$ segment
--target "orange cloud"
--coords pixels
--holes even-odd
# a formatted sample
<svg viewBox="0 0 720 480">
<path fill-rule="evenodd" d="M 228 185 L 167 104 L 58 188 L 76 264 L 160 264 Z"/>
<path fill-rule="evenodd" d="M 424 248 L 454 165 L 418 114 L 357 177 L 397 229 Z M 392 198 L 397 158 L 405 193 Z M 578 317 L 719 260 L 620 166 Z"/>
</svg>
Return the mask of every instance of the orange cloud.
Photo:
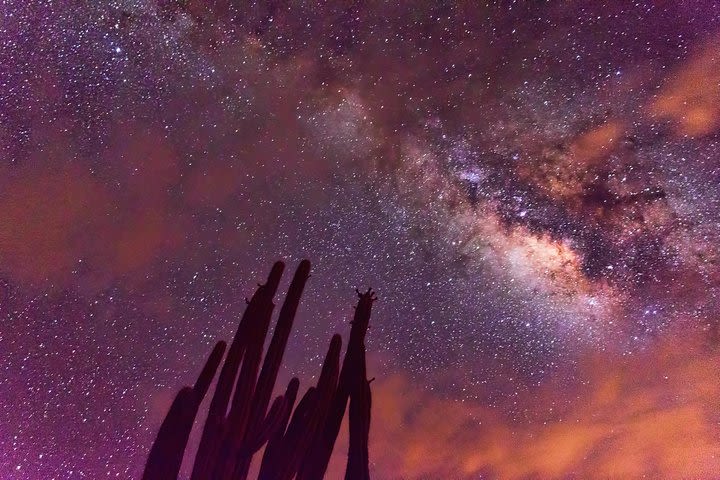
<svg viewBox="0 0 720 480">
<path fill-rule="evenodd" d="M 108 193 L 88 172 L 71 165 L 59 168 L 45 168 L 41 169 L 30 167 L 20 172 L 5 171 L 5 180 L 0 198 L 0 221 L 4 225 L 0 237 L 0 264 L 5 272 L 12 272 L 16 278 L 27 281 L 59 280 L 66 277 L 78 265 L 78 261 L 94 250 L 93 243 L 94 233 L 103 228 L 110 210 Z"/>
<path fill-rule="evenodd" d="M 588 162 L 598 159 L 608 154 L 617 143 L 624 130 L 624 126 L 618 121 L 610 121 L 595 128 L 584 134 L 577 139 L 571 148 L 576 157 L 581 161 Z"/>
<path fill-rule="evenodd" d="M 106 166 L 92 170 L 74 162 L 64 162 L 62 158 L 74 156 L 73 152 L 62 152 L 62 138 L 50 137 L 53 149 L 43 159 L 38 152 L 27 164 L 3 167 L 0 184 L 0 221 L 4 226 L 0 238 L 0 271 L 14 281 L 34 283 L 49 283 L 65 287 L 87 275 L 85 284 L 93 289 L 102 288 L 108 278 L 138 271 L 157 259 L 160 254 L 168 255 L 182 245 L 187 221 L 173 206 L 170 190 L 180 179 L 176 156 L 161 136 L 148 133 L 126 133 L 113 153 L 116 157 Z M 109 174 L 116 182 L 104 181 Z"/>
<path fill-rule="evenodd" d="M 644 478 L 708 478 L 720 470 L 720 429 L 717 424 L 717 399 L 720 393 L 716 372 L 720 353 L 703 346 L 701 341 L 688 341 L 679 345 L 664 341 L 650 351 L 610 361 L 606 355 L 589 354 L 584 361 L 580 377 L 588 376 L 585 385 L 570 387 L 551 382 L 536 394 L 542 400 L 525 421 L 512 418 L 501 405 L 496 410 L 475 402 L 444 399 L 423 389 L 403 375 L 392 376 L 375 385 L 371 437 L 371 454 L 377 478 L 383 480 L 437 478 L 467 479 L 482 477 L 512 479 L 594 478 L 615 479 Z"/>
<path fill-rule="evenodd" d="M 620 120 L 610 120 L 583 133 L 568 141 L 567 145 L 560 145 L 544 148 L 541 154 L 542 160 L 539 164 L 534 157 L 519 168 L 519 173 L 522 177 L 540 188 L 546 195 L 559 200 L 576 200 L 582 196 L 584 189 L 596 175 L 598 170 L 604 167 L 603 161 L 619 147 L 621 139 L 625 133 L 625 125 Z M 569 202 L 569 207 L 580 208 L 575 202 Z"/>
<path fill-rule="evenodd" d="M 658 96 L 649 106 L 649 112 L 652 117 L 673 120 L 677 134 L 695 137 L 707 135 L 715 131 L 720 124 L 720 40 L 714 40 L 708 44 L 677 69 L 668 79 Z"/>
</svg>

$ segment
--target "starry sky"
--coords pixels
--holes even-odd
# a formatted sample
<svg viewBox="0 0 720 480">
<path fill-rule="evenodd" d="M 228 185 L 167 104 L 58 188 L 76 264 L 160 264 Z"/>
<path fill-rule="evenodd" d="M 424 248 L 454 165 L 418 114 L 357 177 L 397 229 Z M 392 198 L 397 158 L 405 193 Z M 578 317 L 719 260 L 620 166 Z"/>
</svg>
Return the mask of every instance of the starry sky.
<svg viewBox="0 0 720 480">
<path fill-rule="evenodd" d="M 720 7 L 714 2 L 390 2 L 371 0 L 324 2 L 197 0 L 34 1 L 0 1 L 0 353 L 0 477 L 10 479 L 138 478 L 156 430 L 175 392 L 194 378 L 216 339 L 230 339 L 245 300 L 278 258 L 292 268 L 304 257 L 314 266 L 286 357 L 283 380 L 297 374 L 305 387 L 313 380 L 333 332 L 347 335 L 357 287 L 371 286 L 379 292 L 367 341 L 374 396 L 370 456 L 374 479 L 709 478 L 720 469 L 719 301 L 720 275 Z M 340 468 L 345 441 L 340 439 L 334 468 Z"/>
</svg>

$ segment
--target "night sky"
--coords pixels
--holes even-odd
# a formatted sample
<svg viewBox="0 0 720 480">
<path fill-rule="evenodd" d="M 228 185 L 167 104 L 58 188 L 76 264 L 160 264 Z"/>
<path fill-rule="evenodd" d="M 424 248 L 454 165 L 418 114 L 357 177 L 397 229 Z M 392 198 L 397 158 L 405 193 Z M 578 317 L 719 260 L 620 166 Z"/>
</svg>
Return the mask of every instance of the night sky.
<svg viewBox="0 0 720 480">
<path fill-rule="evenodd" d="M 720 468 L 720 249 L 720 6 L 713 2 L 483 2 L 283 1 L 178 0 L 48 1 L 4 0 L 0 10 L 0 478 L 28 480 L 138 478 L 156 430 L 177 389 L 192 382 L 216 339 L 230 339 L 248 297 L 278 258 L 292 269 L 304 257 L 314 266 L 285 359 L 284 379 L 297 374 L 304 390 L 317 373 L 332 333 L 348 334 L 356 288 L 374 287 L 378 295 L 367 340 L 374 398 L 370 448 L 371 473 L 377 480 L 572 478 L 711 478 Z M 335 447 L 340 462 L 346 446 Z"/>
</svg>

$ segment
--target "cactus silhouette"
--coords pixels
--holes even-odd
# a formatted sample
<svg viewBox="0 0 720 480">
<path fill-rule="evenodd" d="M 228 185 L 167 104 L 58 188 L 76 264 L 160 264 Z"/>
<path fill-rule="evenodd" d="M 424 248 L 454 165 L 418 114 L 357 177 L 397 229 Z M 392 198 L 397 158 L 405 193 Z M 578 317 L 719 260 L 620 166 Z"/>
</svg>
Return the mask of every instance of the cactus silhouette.
<svg viewBox="0 0 720 480">
<path fill-rule="evenodd" d="M 375 296 L 371 289 L 359 295 L 346 352 L 340 369 L 341 336 L 332 337 L 317 384 L 309 388 L 295 407 L 300 384 L 297 378 L 291 379 L 284 393 L 270 402 L 296 313 L 310 270 L 310 262 L 304 259 L 297 268 L 280 311 L 268 349 L 263 360 L 263 350 L 274 307 L 273 299 L 284 271 L 283 262 L 275 262 L 265 284 L 261 284 L 247 304 L 220 371 L 192 469 L 191 480 L 246 480 L 253 456 L 265 446 L 258 476 L 259 480 L 323 479 L 349 402 L 349 446 L 345 480 L 369 480 L 368 444 L 371 402 L 370 382 L 366 378 L 365 350 L 364 341 Z M 223 359 L 227 344 L 218 341 L 193 387 L 183 387 L 176 396 L 159 430 L 149 454 L 142 480 L 175 480 L 178 476 L 192 428 L 200 406 Z"/>
<path fill-rule="evenodd" d="M 360 410 L 370 409 L 369 383 L 366 378 L 365 351 L 364 339 L 368 328 L 372 305 L 376 298 L 371 288 L 364 293 L 357 291 L 359 298 L 352 323 L 349 341 L 337 387 L 334 393 L 327 418 L 322 429 L 316 435 L 299 473 L 298 480 L 309 480 L 322 479 L 325 475 L 347 406 L 348 401 L 352 395 L 357 405 L 355 413 L 348 418 L 355 422 L 368 422 L 368 429 L 363 425 L 350 427 L 351 439 L 353 433 L 369 430 L 369 410 L 367 416 L 359 414 Z M 365 444 L 365 453 L 353 451 L 349 453 L 348 469 L 346 473 L 346 480 L 369 478 L 367 460 L 367 438 Z M 359 458 L 365 458 L 365 467 L 356 466 Z M 355 441 L 351 445 L 363 448 Z M 355 471 L 364 473 L 353 476 Z M 368 405 L 363 405 L 363 400 Z"/>
</svg>

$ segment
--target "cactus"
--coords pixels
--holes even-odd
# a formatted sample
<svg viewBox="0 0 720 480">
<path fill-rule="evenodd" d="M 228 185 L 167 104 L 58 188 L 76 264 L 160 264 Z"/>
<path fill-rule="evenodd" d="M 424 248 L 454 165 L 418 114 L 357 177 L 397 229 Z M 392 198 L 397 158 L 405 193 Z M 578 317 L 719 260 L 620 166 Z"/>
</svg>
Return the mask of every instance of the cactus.
<svg viewBox="0 0 720 480">
<path fill-rule="evenodd" d="M 278 319 L 258 380 L 249 415 L 249 420 L 246 433 L 246 441 L 257 435 L 256 431 L 267 407 L 269 399 L 272 393 L 287 344 L 299 302 L 310 272 L 310 262 L 305 260 L 300 263 L 292 280 L 285 300 L 279 314 Z M 252 455 L 243 455 L 238 461 L 233 478 L 246 478 Z"/>
<path fill-rule="evenodd" d="M 296 410 L 285 435 L 276 439 L 272 450 L 268 449 L 264 455 L 259 476 L 259 480 L 288 480 L 293 478 L 301 464 L 306 453 L 324 424 L 328 407 L 336 389 L 339 371 L 339 358 L 341 346 L 341 339 L 340 335 L 334 335 L 324 361 L 321 373 L 316 386 L 310 388 Z"/>
<path fill-rule="evenodd" d="M 299 388 L 299 379 L 292 379 L 283 394 L 275 398 L 268 409 L 269 404 L 303 290 L 309 276 L 310 262 L 304 259 L 297 269 L 280 312 L 268 350 L 260 367 L 265 341 L 274 307 L 273 300 L 285 265 L 280 261 L 274 265 L 265 284 L 260 285 L 248 303 L 226 356 L 208 412 L 192 471 L 192 480 L 246 480 L 252 457 L 266 445 L 258 478 L 265 480 L 283 480 L 320 478 L 324 475 L 349 398 L 350 444 L 346 480 L 369 479 L 367 450 L 370 414 L 370 390 L 366 375 L 364 339 L 375 294 L 370 289 L 359 296 L 346 354 L 340 370 L 341 337 L 336 334 L 331 340 L 317 384 L 307 391 L 293 411 Z M 194 386 L 182 388 L 176 396 L 152 446 L 143 476 L 144 480 L 171 480 L 177 478 L 189 436 L 200 405 L 220 364 L 226 345 L 220 341 L 214 348 Z"/>
<path fill-rule="evenodd" d="M 369 464 L 368 443 L 370 423 L 371 399 L 371 393 L 370 384 L 372 380 L 368 381 L 366 377 L 366 355 L 364 343 L 360 343 L 357 350 L 356 365 L 353 367 L 357 370 L 351 378 L 349 414 L 349 436 L 348 459 L 345 480 L 369 480 Z M 373 299 L 373 293 L 369 289 L 366 297 L 367 303 L 362 306 L 368 310 L 361 312 L 362 319 L 369 320 L 371 306 Z M 364 328 L 368 329 L 366 322 Z"/>
<path fill-rule="evenodd" d="M 268 467 L 264 464 L 274 461 L 278 461 L 278 455 L 281 455 L 283 441 L 290 417 L 290 411 L 288 408 L 285 412 L 280 424 L 268 442 L 263 457 L 263 463 L 261 467 L 267 469 Z M 288 385 L 285 395 L 284 395 L 287 400 L 288 404 L 292 407 L 294 404 L 299 387 L 299 382 L 297 378 L 293 378 Z"/>
<path fill-rule="evenodd" d="M 216 344 L 194 386 L 182 388 L 175 398 L 161 426 L 148 458 L 143 478 L 145 480 L 160 480 L 177 478 L 186 446 L 198 408 L 206 393 L 221 361 L 226 345 L 221 341 Z"/>
<path fill-rule="evenodd" d="M 368 328 L 372 305 L 377 298 L 371 288 L 364 293 L 357 292 L 359 298 L 352 324 L 350 336 L 337 388 L 322 432 L 316 438 L 308 453 L 297 480 L 319 480 L 324 477 L 341 425 L 348 401 L 352 392 L 360 388 L 361 383 L 367 384 L 366 373 L 364 340 Z"/>
<path fill-rule="evenodd" d="M 240 322 L 221 372 L 202 435 L 191 477 L 192 480 L 206 480 L 211 477 L 216 466 L 219 462 L 220 452 L 227 428 L 227 411 L 240 363 L 250 342 L 250 335 L 253 331 L 250 324 L 258 322 L 258 318 L 268 309 L 268 297 L 272 298 L 270 291 L 274 294 L 284 267 L 283 262 L 276 262 L 272 269 L 266 285 L 260 285 L 249 302 Z"/>
<path fill-rule="evenodd" d="M 369 464 L 368 443 L 370 422 L 371 400 L 371 396 L 370 381 L 367 380 L 360 383 L 359 388 L 355 389 L 350 396 L 349 415 L 349 438 L 348 459 L 345 477 L 345 480 L 369 480 Z"/>
</svg>

